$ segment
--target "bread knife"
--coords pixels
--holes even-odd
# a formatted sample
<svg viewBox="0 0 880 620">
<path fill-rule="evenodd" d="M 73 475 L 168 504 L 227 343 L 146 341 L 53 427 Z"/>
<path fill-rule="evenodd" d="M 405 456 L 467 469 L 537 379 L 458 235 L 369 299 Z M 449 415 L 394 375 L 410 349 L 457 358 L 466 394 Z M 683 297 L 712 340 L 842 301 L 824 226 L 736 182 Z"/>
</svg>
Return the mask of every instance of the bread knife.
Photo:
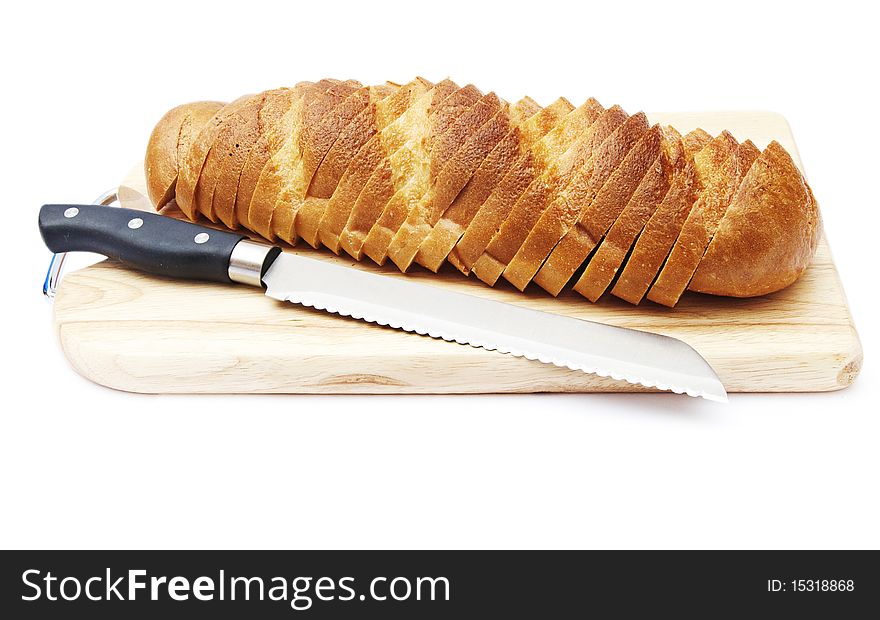
<svg viewBox="0 0 880 620">
<path fill-rule="evenodd" d="M 284 252 L 279 247 L 252 241 L 240 233 L 213 229 L 151 213 L 122 208 L 110 208 L 93 205 L 52 205 L 41 207 L 38 226 L 46 246 L 53 252 L 86 251 L 106 255 L 138 270 L 167 277 L 244 284 L 262 288 L 269 297 L 418 334 L 508 354 L 648 387 L 723 402 L 727 400 L 725 388 L 707 361 L 689 345 L 673 337 L 572 318 L 368 272 Z"/>
</svg>

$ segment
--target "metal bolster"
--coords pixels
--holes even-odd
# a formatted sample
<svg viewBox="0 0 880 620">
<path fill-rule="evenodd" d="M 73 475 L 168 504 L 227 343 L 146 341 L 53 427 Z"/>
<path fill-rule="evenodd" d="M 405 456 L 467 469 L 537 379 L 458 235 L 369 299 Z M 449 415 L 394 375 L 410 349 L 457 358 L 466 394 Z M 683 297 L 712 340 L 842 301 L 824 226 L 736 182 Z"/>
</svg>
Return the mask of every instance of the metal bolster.
<svg viewBox="0 0 880 620">
<path fill-rule="evenodd" d="M 49 300 L 54 299 L 63 274 L 63 268 L 67 253 L 55 253 L 52 256 L 43 285 L 43 293 Z M 115 188 L 100 195 L 92 204 L 103 206 L 108 206 L 114 203 L 118 203 L 118 190 Z"/>
<path fill-rule="evenodd" d="M 280 248 L 244 239 L 236 244 L 230 256 L 228 271 L 229 280 L 262 288 L 262 277 L 271 262 L 280 253 Z"/>
</svg>

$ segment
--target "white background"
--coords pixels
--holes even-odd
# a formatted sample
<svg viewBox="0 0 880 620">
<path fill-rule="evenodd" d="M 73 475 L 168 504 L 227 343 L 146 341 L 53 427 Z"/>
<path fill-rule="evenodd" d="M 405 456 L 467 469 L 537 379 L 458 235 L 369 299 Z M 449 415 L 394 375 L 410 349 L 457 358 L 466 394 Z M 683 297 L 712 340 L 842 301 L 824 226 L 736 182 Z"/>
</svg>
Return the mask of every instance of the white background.
<svg viewBox="0 0 880 620">
<path fill-rule="evenodd" d="M 877 13 L 870 3 L 793 3 L 755 2 L 635 3 L 479 2 L 381 3 L 267 3 L 252 1 L 191 6 L 184 2 L 17 4 L 5 10 L 0 39 L 3 60 L 2 157 L 3 196 L 2 411 L 0 415 L 0 547 L 272 547 L 293 548 L 626 547 L 747 548 L 880 547 L 880 520 L 875 299 L 878 210 Z M 325 77 L 404 82 L 418 74 L 437 81 L 448 75 L 513 100 L 527 93 L 543 104 L 562 94 L 577 103 L 590 96 L 636 110 L 773 109 L 790 119 L 867 354 L 857 385 L 839 393 L 808 395 L 735 395 L 726 407 L 671 395 L 558 395 L 459 397 L 186 397 L 130 395 L 98 387 L 74 374 L 61 355 L 40 288 L 49 256 L 37 234 L 36 215 L 41 203 L 88 201 L 115 184 L 140 157 L 154 122 L 173 105 L 196 99 L 232 99 L 243 93 Z"/>
</svg>

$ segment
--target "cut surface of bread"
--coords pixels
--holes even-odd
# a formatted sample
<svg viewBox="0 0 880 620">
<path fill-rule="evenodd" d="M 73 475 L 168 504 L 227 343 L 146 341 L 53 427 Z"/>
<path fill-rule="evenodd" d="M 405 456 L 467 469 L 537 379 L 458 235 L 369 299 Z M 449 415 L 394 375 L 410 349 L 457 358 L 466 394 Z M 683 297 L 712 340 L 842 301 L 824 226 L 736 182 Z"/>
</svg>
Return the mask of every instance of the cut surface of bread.
<svg viewBox="0 0 880 620">
<path fill-rule="evenodd" d="M 454 153 L 454 144 L 451 137 L 460 131 L 457 124 L 458 119 L 474 107 L 480 99 L 481 93 L 471 84 L 443 98 L 443 93 L 433 93 L 433 99 L 425 113 L 425 127 L 427 131 L 420 135 L 417 128 L 404 143 L 394 150 L 394 142 L 386 142 L 388 152 L 393 152 L 387 159 L 387 179 L 383 174 L 370 182 L 379 181 L 380 193 L 359 196 L 358 202 L 364 204 L 356 232 L 351 240 L 354 253 L 364 253 L 379 265 L 385 262 L 393 237 L 410 211 L 416 207 L 430 189 L 433 172 Z"/>
<path fill-rule="evenodd" d="M 555 193 L 552 201 L 544 211 L 504 271 L 504 277 L 520 290 L 525 289 L 556 244 L 572 226 L 580 212 L 580 206 L 591 201 L 607 174 L 603 169 L 611 166 L 614 158 L 609 156 L 621 133 L 617 130 L 630 118 L 618 105 L 602 112 L 591 127 L 581 148 L 585 154 L 578 169 L 567 179 L 561 190 Z M 575 194 L 580 196 L 576 210 L 569 197 Z"/>
<path fill-rule="evenodd" d="M 533 145 L 526 157 L 522 158 L 514 172 L 527 182 L 525 188 L 516 198 L 514 204 L 482 254 L 473 265 L 473 273 L 486 284 L 494 285 L 547 205 L 551 196 L 579 166 L 577 158 L 585 149 L 580 149 L 566 160 L 566 155 L 574 143 L 586 133 L 603 110 L 596 100 L 590 99 L 582 105 L 563 117 L 551 131 Z"/>
<path fill-rule="evenodd" d="M 496 126 L 503 124 L 508 125 L 508 131 L 483 160 L 466 184 L 443 214 L 419 248 L 415 261 L 432 271 L 436 272 L 447 258 L 473 218 L 477 210 L 500 179 L 503 172 L 518 152 L 520 137 L 520 125 L 540 111 L 541 107 L 530 98 L 526 97 L 515 104 L 510 112 L 509 120 L 504 118 L 505 110 L 500 111 L 493 120 Z"/>
<path fill-rule="evenodd" d="M 747 141 L 741 145 L 728 132 L 724 132 L 695 155 L 696 170 L 700 180 L 701 192 L 687 218 L 666 262 L 647 295 L 650 300 L 670 307 L 675 305 L 686 289 L 721 220 L 725 213 L 740 182 L 759 153 L 752 143 Z"/>
<path fill-rule="evenodd" d="M 412 205 L 406 218 L 397 230 L 388 247 L 388 256 L 401 270 L 406 271 L 416 257 L 420 247 L 442 215 L 467 183 L 478 166 L 509 129 L 509 107 L 492 92 L 483 97 L 459 118 L 443 135 L 441 139 L 445 146 L 438 156 L 432 153 L 432 166 L 429 190 Z"/>
<path fill-rule="evenodd" d="M 354 173 L 345 178 L 346 172 L 358 156 L 363 157 L 362 148 L 366 154 L 369 149 L 363 149 L 381 128 L 378 124 L 379 120 L 379 110 L 389 107 L 395 107 L 402 111 L 400 87 L 388 85 L 382 87 L 370 87 L 367 105 L 343 131 L 330 150 L 314 176 L 309 194 L 327 200 L 317 225 L 317 244 L 329 244 L 331 249 L 338 253 L 338 235 L 335 231 L 337 226 L 342 229 L 350 211 L 350 204 L 345 214 L 346 204 L 337 196 L 337 190 L 345 179 L 349 181 L 348 193 L 353 193 L 351 188 L 357 184 Z M 341 189 L 338 194 L 343 195 L 347 190 Z"/>
<path fill-rule="evenodd" d="M 297 235 L 313 247 L 319 247 L 319 228 L 329 200 L 344 170 L 361 145 L 369 139 L 373 124 L 363 122 L 364 117 L 369 114 L 368 107 L 374 98 L 383 98 L 397 89 L 386 85 L 385 87 L 361 87 L 353 92 L 334 108 L 325 113 L 324 122 L 325 130 L 322 135 L 333 137 L 326 147 L 326 153 L 312 173 L 306 199 L 298 211 L 295 223 Z"/>
<path fill-rule="evenodd" d="M 628 255 L 636 239 L 668 191 L 675 168 L 684 158 L 684 149 L 681 143 L 681 136 L 673 128 L 662 128 L 661 150 L 620 215 L 608 231 L 574 286 L 574 290 L 594 302 L 605 292 Z"/>
<path fill-rule="evenodd" d="M 295 222 L 299 210 L 305 202 L 312 175 L 332 143 L 329 138 L 325 138 L 326 131 L 319 122 L 328 110 L 332 110 L 346 95 L 360 86 L 357 82 L 335 82 L 327 88 L 308 89 L 301 100 L 300 111 L 292 133 L 270 165 L 276 166 L 276 173 L 281 182 L 271 221 L 271 228 L 278 237 L 290 244 L 295 244 L 297 240 Z"/>
<path fill-rule="evenodd" d="M 480 259 L 475 263 L 474 272 L 484 282 L 493 284 L 505 270 L 540 217 L 561 188 L 567 185 L 589 157 L 596 145 L 592 128 L 604 109 L 594 98 L 589 100 L 565 117 L 558 125 L 533 147 L 535 169 L 539 173 L 517 200 L 509 214 Z M 520 280 L 521 271 L 518 264 L 506 274 L 507 279 L 515 283 Z"/>
<path fill-rule="evenodd" d="M 699 193 L 699 182 L 697 178 L 693 158 L 694 154 L 702 149 L 712 138 L 705 131 L 698 129 L 685 136 L 682 142 L 683 157 L 674 162 L 674 170 L 670 188 L 647 223 L 612 290 L 612 294 L 633 304 L 640 302 L 658 274 L 676 239 Z"/>
<path fill-rule="evenodd" d="M 249 204 L 247 218 L 250 228 L 265 238 L 274 240 L 278 237 L 273 226 L 273 214 L 285 181 L 284 176 L 289 168 L 296 164 L 293 160 L 295 147 L 298 135 L 306 94 L 318 90 L 325 90 L 333 84 L 326 81 L 313 84 L 300 84 L 293 88 L 292 96 L 284 102 L 289 105 L 274 124 L 266 127 L 266 142 L 269 155 L 260 173 Z"/>
<path fill-rule="evenodd" d="M 659 135 L 649 131 L 647 120 L 642 112 L 627 118 L 601 146 L 588 168 L 565 190 L 564 199 L 580 209 L 574 223 L 552 250 L 534 278 L 536 283 L 554 296 L 558 294 L 584 261 L 625 206 L 634 190 L 656 153 L 650 154 L 653 149 L 659 149 Z M 631 178 L 628 174 L 638 174 L 637 178 Z M 649 139 L 640 141 L 647 133 Z M 638 144 L 642 147 L 632 152 Z"/>
<path fill-rule="evenodd" d="M 791 285 L 807 267 L 816 249 L 820 234 L 820 220 L 818 207 L 810 189 L 789 155 L 777 142 L 773 141 L 755 161 L 745 176 L 717 229 L 689 285 L 690 290 L 716 295 L 749 297 L 771 293 Z"/>
<path fill-rule="evenodd" d="M 501 251 L 499 234 L 513 214 L 521 196 L 542 174 L 552 158 L 560 155 L 566 149 L 565 137 L 571 134 L 564 129 L 569 122 L 584 128 L 585 109 L 572 107 L 567 113 L 561 115 L 549 131 L 532 143 L 510 168 L 481 209 L 494 216 L 490 219 L 495 225 L 490 228 L 479 227 L 490 234 L 478 255 L 474 259 L 470 269 L 479 279 L 491 285 L 496 281 L 503 269 L 503 265 L 493 253 Z"/>
<path fill-rule="evenodd" d="M 454 83 L 444 81 L 432 86 L 420 89 L 411 100 L 407 108 L 396 119 L 381 130 L 375 137 L 379 158 L 372 172 L 355 200 L 346 223 L 340 235 L 340 247 L 356 259 L 360 260 L 367 236 L 395 192 L 396 184 L 401 184 L 417 175 L 419 166 L 426 166 L 434 122 L 444 122 L 446 114 L 455 114 L 460 108 L 456 97 L 465 89 L 458 89 Z M 443 119 L 437 119 L 438 108 Z"/>
<path fill-rule="evenodd" d="M 381 132 L 396 121 L 410 108 L 412 103 L 420 99 L 434 85 L 426 80 L 418 78 L 398 89 L 393 95 L 377 102 L 373 109 L 373 122 L 375 131 L 368 141 L 363 144 L 347 167 L 330 199 L 319 227 L 319 238 L 322 244 L 337 254 L 340 250 L 340 235 L 345 228 L 358 198 L 376 169 L 380 167 L 386 158 L 386 152 L 382 142 Z"/>
<path fill-rule="evenodd" d="M 611 145 L 605 146 L 618 129 L 629 117 L 619 106 L 613 106 L 601 114 L 591 129 L 592 152 L 590 156 L 568 185 L 563 188 L 541 216 L 509 265 L 511 271 L 509 280 L 522 291 L 538 271 L 547 257 L 561 238 L 565 235 L 580 215 L 583 205 L 591 201 L 601 186 L 602 174 L 593 175 L 600 160 L 606 159 Z M 577 202 L 568 198 L 574 195 L 578 196 Z"/>
</svg>

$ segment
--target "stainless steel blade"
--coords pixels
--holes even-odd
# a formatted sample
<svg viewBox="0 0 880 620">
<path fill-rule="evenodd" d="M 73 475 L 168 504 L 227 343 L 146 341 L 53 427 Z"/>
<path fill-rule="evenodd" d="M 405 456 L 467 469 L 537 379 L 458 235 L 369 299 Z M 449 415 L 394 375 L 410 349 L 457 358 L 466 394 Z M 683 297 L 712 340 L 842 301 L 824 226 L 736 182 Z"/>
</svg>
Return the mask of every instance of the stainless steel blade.
<svg viewBox="0 0 880 620">
<path fill-rule="evenodd" d="M 455 292 L 290 254 L 282 254 L 267 271 L 263 278 L 269 297 L 445 340 L 509 354 L 645 386 L 723 402 L 727 401 L 726 391 L 710 365 L 689 345 L 672 337 L 602 324 L 530 309 Z"/>
</svg>

